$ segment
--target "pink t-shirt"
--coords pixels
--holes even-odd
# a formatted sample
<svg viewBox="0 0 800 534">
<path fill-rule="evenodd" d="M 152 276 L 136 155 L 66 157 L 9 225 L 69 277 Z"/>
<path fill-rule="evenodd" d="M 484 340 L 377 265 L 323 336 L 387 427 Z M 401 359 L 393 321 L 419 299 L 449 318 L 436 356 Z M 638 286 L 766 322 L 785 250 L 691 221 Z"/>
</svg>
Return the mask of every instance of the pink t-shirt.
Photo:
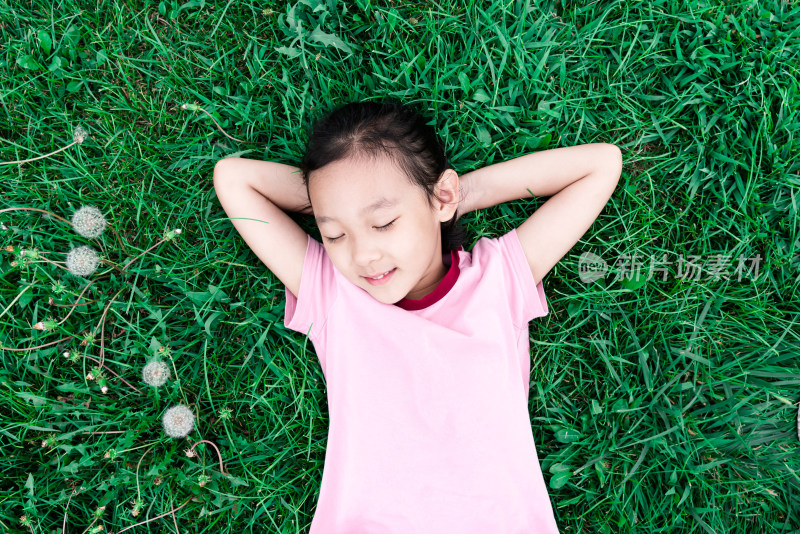
<svg viewBox="0 0 800 534">
<path fill-rule="evenodd" d="M 403 299 L 394 305 L 379 302 L 363 289 L 351 283 L 334 266 L 321 243 L 309 236 L 298 297 L 286 290 L 285 327 L 309 335 L 326 378 L 330 425 L 320 493 L 309 534 L 487 534 L 551 534 L 558 530 L 536 452 L 527 405 L 530 363 L 528 322 L 549 313 L 542 283 L 536 284 L 515 229 L 498 238 L 479 238 L 471 253 L 460 249 L 444 259 L 450 270 L 433 293 L 420 300 Z"/>
</svg>

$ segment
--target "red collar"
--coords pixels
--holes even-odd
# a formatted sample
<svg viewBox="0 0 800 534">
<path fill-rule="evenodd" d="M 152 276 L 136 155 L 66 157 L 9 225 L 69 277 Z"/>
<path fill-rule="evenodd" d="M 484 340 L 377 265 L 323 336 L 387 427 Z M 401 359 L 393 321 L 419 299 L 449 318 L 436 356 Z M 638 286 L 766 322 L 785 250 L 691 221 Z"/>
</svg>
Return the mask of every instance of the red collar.
<svg viewBox="0 0 800 534">
<path fill-rule="evenodd" d="M 450 268 L 444 277 L 433 291 L 421 299 L 409 299 L 404 297 L 394 304 L 405 310 L 416 310 L 423 309 L 433 304 L 445 296 L 454 285 L 459 275 L 459 258 L 458 251 L 463 250 L 463 245 L 457 250 L 451 250 L 450 263 Z"/>
</svg>

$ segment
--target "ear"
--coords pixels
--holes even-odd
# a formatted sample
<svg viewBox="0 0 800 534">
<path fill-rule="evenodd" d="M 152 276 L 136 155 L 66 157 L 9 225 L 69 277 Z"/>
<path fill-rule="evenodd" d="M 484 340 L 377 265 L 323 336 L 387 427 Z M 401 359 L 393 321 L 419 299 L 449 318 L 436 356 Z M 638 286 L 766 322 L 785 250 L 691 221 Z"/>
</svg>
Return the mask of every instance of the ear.
<svg viewBox="0 0 800 534">
<path fill-rule="evenodd" d="M 441 175 L 434 190 L 437 198 L 433 205 L 441 222 L 445 222 L 451 219 L 454 215 L 458 207 L 460 199 L 459 184 L 459 178 L 456 172 L 452 169 L 447 169 Z"/>
</svg>

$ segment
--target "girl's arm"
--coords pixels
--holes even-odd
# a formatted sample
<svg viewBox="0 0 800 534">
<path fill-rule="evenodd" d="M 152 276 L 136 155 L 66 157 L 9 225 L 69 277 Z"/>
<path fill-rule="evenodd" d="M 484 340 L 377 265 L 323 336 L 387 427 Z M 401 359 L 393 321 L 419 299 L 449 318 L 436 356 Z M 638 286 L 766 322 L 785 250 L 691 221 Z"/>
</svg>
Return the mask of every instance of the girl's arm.
<svg viewBox="0 0 800 534">
<path fill-rule="evenodd" d="M 610 198 L 620 178 L 622 167 L 622 153 L 616 145 L 605 143 L 592 143 L 582 145 L 552 149 L 526 155 L 476 170 L 459 177 L 465 194 L 459 213 L 482 209 L 513 200 L 542 196 L 551 197 L 523 223 L 516 230 L 536 282 L 540 282 L 555 264 L 571 249 L 590 227 Z"/>
<path fill-rule="evenodd" d="M 299 168 L 289 165 L 276 162 L 234 157 L 222 159 L 220 166 L 230 167 L 228 173 L 237 175 L 235 179 L 252 187 L 262 195 L 268 198 L 283 211 L 299 212 L 305 214 L 312 214 L 311 208 L 306 189 L 303 185 Z"/>
<path fill-rule="evenodd" d="M 287 215 L 285 211 L 311 212 L 308 206 L 308 197 L 297 169 L 280 163 L 239 158 L 224 158 L 216 163 L 213 176 L 214 186 L 220 203 L 236 229 L 251 249 L 270 270 L 295 296 L 299 295 L 302 270 L 309 238 L 305 231 Z"/>
</svg>

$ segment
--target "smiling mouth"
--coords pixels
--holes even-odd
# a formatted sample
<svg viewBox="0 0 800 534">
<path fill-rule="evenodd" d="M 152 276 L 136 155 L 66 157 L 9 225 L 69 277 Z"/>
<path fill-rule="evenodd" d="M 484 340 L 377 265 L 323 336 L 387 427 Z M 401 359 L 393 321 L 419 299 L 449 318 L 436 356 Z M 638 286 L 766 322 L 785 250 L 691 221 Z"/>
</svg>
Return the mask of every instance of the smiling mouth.
<svg viewBox="0 0 800 534">
<path fill-rule="evenodd" d="M 364 277 L 370 285 L 382 285 L 389 282 L 393 275 L 397 268 L 395 268 L 375 277 Z"/>
<path fill-rule="evenodd" d="M 380 279 L 384 277 L 386 275 L 390 273 L 393 269 L 380 274 L 382 275 L 374 276 L 368 276 L 365 278 L 376 279 Z"/>
</svg>

